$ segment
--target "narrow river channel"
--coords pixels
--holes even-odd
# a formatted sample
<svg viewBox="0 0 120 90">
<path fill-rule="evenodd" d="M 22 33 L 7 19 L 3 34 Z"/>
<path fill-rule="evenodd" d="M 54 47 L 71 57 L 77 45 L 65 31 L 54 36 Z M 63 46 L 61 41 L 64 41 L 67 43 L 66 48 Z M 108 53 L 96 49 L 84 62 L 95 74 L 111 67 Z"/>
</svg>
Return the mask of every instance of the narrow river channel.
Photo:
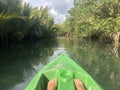
<svg viewBox="0 0 120 90">
<path fill-rule="evenodd" d="M 71 39 L 59 38 L 55 41 L 42 41 L 35 43 L 27 43 L 21 44 L 14 46 L 10 45 L 12 46 L 7 47 L 7 49 L 0 48 L 0 90 L 23 90 L 36 73 L 40 70 L 48 63 L 53 59 L 59 55 L 63 53 L 68 55 L 69 56 L 73 59 L 89 73 L 104 89 L 105 90 L 120 90 L 120 57 L 117 57 L 114 55 L 112 46 L 107 44 L 108 45 L 101 44 L 97 42 L 89 42 L 84 40 L 84 41 L 80 39 Z M 118 52 L 118 56 L 120 56 L 119 50 Z"/>
</svg>

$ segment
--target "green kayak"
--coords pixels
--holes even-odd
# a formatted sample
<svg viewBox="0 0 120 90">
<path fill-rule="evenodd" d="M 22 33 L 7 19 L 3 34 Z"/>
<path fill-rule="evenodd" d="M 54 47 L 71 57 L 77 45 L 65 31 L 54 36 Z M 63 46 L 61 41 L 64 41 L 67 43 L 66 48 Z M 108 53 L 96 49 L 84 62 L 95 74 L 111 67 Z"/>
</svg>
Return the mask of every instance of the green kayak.
<svg viewBox="0 0 120 90">
<path fill-rule="evenodd" d="M 83 82 L 85 87 L 86 87 L 87 90 L 103 90 L 103 88 L 98 84 L 96 82 L 86 71 L 77 64 L 70 58 L 66 55 L 63 54 L 59 56 L 53 60 L 40 71 L 37 74 L 31 81 L 27 86 L 25 89 L 26 90 L 46 90 L 47 85 L 48 81 L 56 78 L 57 80 L 57 90 L 75 90 L 74 82 L 73 81 L 74 79 L 78 79 Z"/>
</svg>

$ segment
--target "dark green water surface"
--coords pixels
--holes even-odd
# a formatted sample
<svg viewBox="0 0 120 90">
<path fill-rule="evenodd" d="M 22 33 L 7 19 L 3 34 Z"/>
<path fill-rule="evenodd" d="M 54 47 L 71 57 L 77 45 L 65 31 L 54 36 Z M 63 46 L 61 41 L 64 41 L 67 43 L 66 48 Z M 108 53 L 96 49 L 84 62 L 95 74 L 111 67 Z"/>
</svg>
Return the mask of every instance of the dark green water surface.
<svg viewBox="0 0 120 90">
<path fill-rule="evenodd" d="M 105 90 L 120 90 L 120 58 L 115 56 L 111 45 L 104 45 L 97 42 L 90 42 L 83 40 L 85 41 L 78 39 L 71 39 L 67 40 L 64 38 L 59 38 L 55 41 L 42 41 L 35 43 L 26 43 L 14 46 L 14 44 L 6 48 L 8 49 L 2 49 L 5 47 L 0 48 L 0 90 L 24 90 L 24 89 L 28 83 L 39 70 L 41 69 L 54 58 L 63 53 L 67 54 L 69 56 L 73 59 L 87 71 Z M 118 54 L 120 57 L 119 51 L 118 49 Z"/>
</svg>

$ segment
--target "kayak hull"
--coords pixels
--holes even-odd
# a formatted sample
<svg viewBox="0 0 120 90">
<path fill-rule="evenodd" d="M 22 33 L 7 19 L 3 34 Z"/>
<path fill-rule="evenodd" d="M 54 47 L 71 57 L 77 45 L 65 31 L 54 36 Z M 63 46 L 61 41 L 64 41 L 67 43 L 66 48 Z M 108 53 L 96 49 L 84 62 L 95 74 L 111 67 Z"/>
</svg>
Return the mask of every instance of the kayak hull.
<svg viewBox="0 0 120 90">
<path fill-rule="evenodd" d="M 27 86 L 25 89 L 26 90 L 46 90 L 47 85 L 48 81 L 56 78 L 58 82 L 57 86 L 57 90 L 75 90 L 74 82 L 73 81 L 74 79 L 78 79 L 82 81 L 84 85 L 87 90 L 103 90 L 101 86 L 98 84 L 97 83 L 85 70 L 76 63 L 70 58 L 66 55 L 63 54 L 59 56 L 53 60 L 41 70 L 37 73 L 37 74 L 31 81 Z"/>
</svg>

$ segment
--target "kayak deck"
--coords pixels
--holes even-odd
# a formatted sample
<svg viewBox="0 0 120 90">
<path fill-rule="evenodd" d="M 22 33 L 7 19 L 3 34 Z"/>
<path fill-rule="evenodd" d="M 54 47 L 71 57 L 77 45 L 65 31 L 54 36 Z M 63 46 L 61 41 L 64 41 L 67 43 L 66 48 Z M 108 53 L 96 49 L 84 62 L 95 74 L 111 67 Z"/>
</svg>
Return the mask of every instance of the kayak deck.
<svg viewBox="0 0 120 90">
<path fill-rule="evenodd" d="M 82 81 L 84 84 L 84 85 L 87 89 L 88 90 L 103 90 L 100 85 L 97 84 L 95 80 L 93 80 L 93 78 L 82 68 L 77 64 L 70 58 L 67 56 L 63 54 L 59 56 L 53 60 L 40 71 L 38 73 L 32 80 L 28 85 L 25 90 L 46 90 L 47 85 L 48 81 L 56 78 L 58 82 L 57 86 L 57 90 L 75 90 L 74 81 L 74 79 L 78 79 Z"/>
</svg>

